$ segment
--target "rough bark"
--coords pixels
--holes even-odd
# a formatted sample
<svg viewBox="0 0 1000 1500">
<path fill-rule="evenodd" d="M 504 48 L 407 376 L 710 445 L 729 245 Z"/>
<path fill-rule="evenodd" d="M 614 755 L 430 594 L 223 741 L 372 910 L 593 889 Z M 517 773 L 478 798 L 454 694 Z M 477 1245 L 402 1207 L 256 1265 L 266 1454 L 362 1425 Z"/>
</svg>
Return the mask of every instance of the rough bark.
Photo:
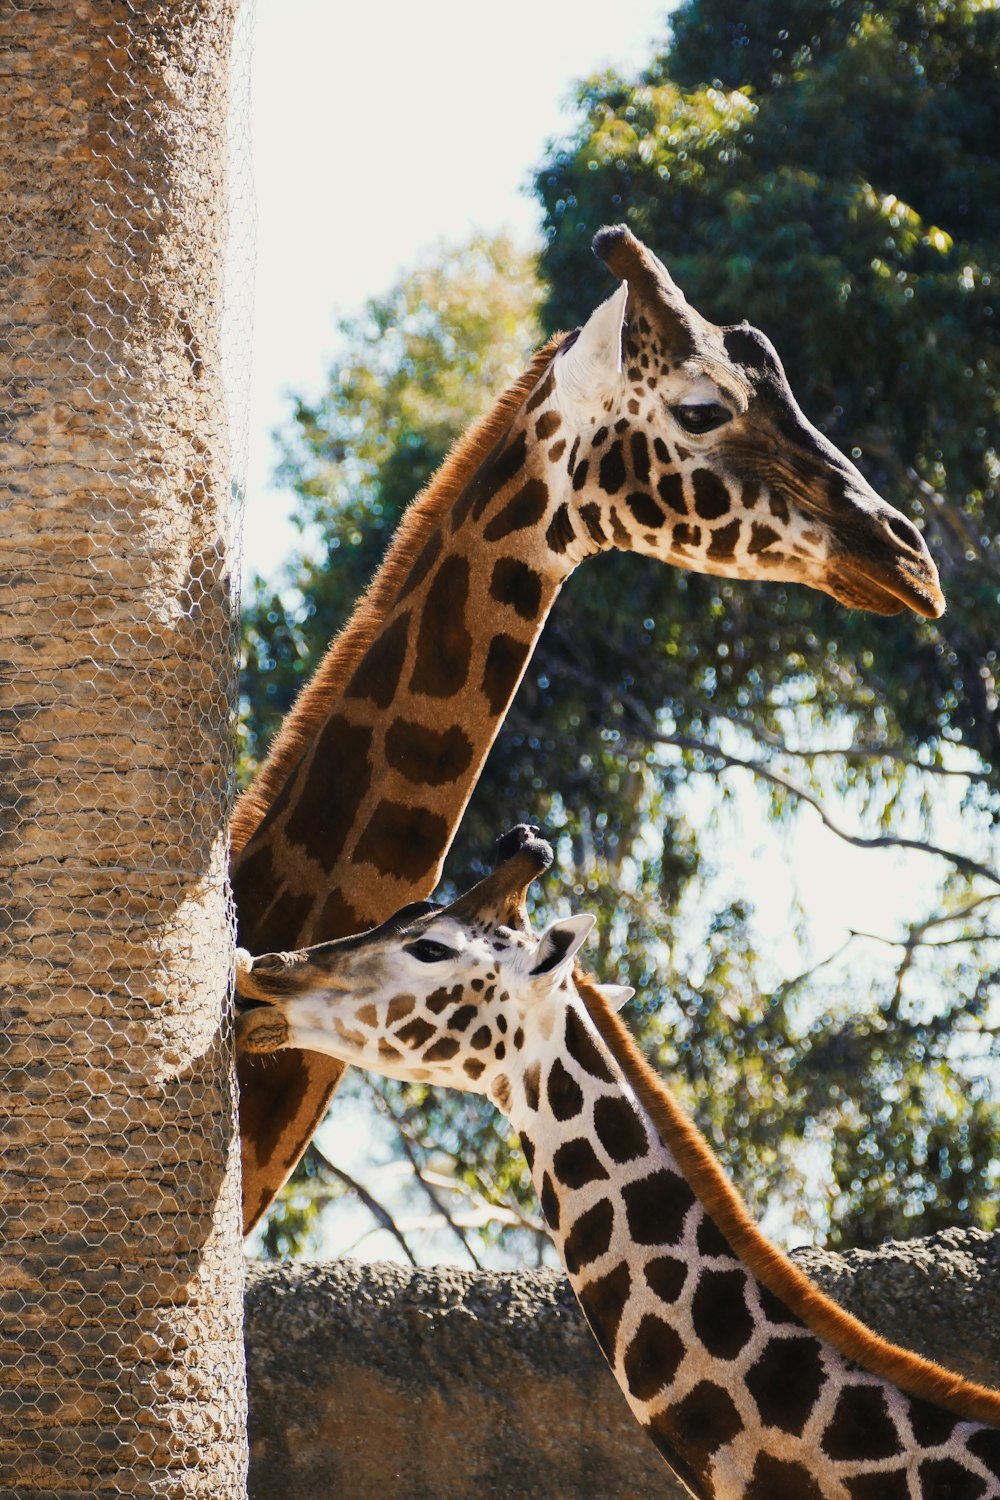
<svg viewBox="0 0 1000 1500">
<path fill-rule="evenodd" d="M 604 1500 L 613 1495 L 634 1500 L 678 1500 L 683 1495 L 636 1426 L 563 1277 L 555 1272 L 474 1273 L 447 1267 L 424 1270 L 344 1262 L 249 1266 L 247 1308 L 252 1500 L 326 1500 L 338 1494 L 357 1500 L 465 1500 L 477 1494 L 496 1500 Z M 979 1380 L 1000 1380 L 1000 1235 L 951 1231 L 927 1239 L 844 1255 L 809 1250 L 795 1257 L 830 1293 L 880 1331 Z"/>
<path fill-rule="evenodd" d="M 0 1194 L 0 1491 L 5 1497 L 99 1495 L 231 1497 L 245 1493 L 239 1203 L 234 1105 L 225 1014 L 230 945 L 225 882 L 233 646 L 228 565 L 230 469 L 220 377 L 219 324 L 225 223 L 227 67 L 236 0 L 30 0 L 0 15 L 0 501 L 5 602 L 0 619 L 0 919 L 2 1190 Z"/>
</svg>

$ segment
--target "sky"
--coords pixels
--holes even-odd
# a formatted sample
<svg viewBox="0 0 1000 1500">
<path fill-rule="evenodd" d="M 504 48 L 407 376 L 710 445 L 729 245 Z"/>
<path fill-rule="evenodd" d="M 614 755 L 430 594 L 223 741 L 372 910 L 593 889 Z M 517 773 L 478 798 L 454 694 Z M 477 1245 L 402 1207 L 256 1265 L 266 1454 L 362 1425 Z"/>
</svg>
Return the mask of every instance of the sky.
<svg viewBox="0 0 1000 1500">
<path fill-rule="evenodd" d="M 501 9 L 450 0 L 344 6 L 332 0 L 258 0 L 252 68 L 252 139 L 257 225 L 244 570 L 269 573 L 298 538 L 286 520 L 292 499 L 270 483 L 277 454 L 270 434 L 288 418 L 290 390 L 314 397 L 321 390 L 336 344 L 336 321 L 385 291 L 437 240 L 461 241 L 473 231 L 508 231 L 525 246 L 538 234 L 538 208 L 523 188 L 550 140 L 569 133 L 576 117 L 566 108 L 574 80 L 610 65 L 635 72 L 649 56 L 651 37 L 662 35 L 667 5 L 658 0 L 507 0 Z"/>
</svg>

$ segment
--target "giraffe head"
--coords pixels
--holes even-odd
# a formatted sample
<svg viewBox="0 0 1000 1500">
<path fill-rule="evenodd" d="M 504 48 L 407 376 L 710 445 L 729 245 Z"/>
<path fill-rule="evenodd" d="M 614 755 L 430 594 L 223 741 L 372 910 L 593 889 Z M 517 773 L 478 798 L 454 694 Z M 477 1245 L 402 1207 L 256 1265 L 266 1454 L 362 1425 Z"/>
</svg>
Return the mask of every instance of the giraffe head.
<svg viewBox="0 0 1000 1500">
<path fill-rule="evenodd" d="M 325 1053 L 393 1077 L 488 1094 L 504 1109 L 510 1104 L 511 1074 L 519 1071 L 519 1053 L 536 1060 L 550 1038 L 564 1034 L 555 1022 L 569 999 L 574 958 L 595 924 L 591 915 L 557 919 L 539 936 L 532 933 L 523 904 L 528 885 L 552 862 L 552 848 L 525 828 L 501 841 L 500 854 L 509 854 L 493 873 L 448 907 L 424 903 L 406 906 L 387 922 L 367 933 L 291 953 L 253 957 L 242 951 L 237 954 L 236 988 L 243 1007 L 238 1023 L 238 1041 L 243 1052 L 269 1052 L 292 1046 Z M 617 1007 L 633 993 L 627 987 L 604 986 L 604 994 Z"/>
<path fill-rule="evenodd" d="M 593 249 L 620 280 L 620 289 L 563 343 L 551 367 L 546 404 L 533 415 L 537 434 L 557 437 L 548 454 L 567 455 L 568 493 L 548 529 L 548 543 L 572 562 L 610 546 L 643 553 L 680 567 L 721 576 L 805 583 L 851 606 L 891 615 L 908 606 L 921 615 L 937 618 L 945 607 L 936 569 L 918 529 L 874 491 L 857 468 L 806 419 L 795 400 L 776 352 L 764 334 L 747 324 L 717 327 L 691 307 L 660 261 L 623 226 L 600 230 Z"/>
</svg>

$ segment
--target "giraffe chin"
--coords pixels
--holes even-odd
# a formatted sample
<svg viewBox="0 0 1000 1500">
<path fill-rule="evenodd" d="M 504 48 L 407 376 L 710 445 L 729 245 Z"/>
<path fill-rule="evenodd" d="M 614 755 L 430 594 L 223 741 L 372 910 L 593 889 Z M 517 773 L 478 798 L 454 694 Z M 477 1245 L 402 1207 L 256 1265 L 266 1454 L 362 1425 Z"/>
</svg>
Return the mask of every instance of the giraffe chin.
<svg viewBox="0 0 1000 1500">
<path fill-rule="evenodd" d="M 251 1004 L 250 1008 L 240 1010 L 237 1016 L 235 1028 L 236 1047 L 242 1053 L 259 1054 L 270 1053 L 290 1045 L 290 1033 L 288 1024 L 283 1014 L 273 1006 L 265 1004 Z"/>
<path fill-rule="evenodd" d="M 935 619 L 943 615 L 946 607 L 944 597 L 936 581 L 918 582 L 903 575 L 877 580 L 861 572 L 842 568 L 829 579 L 824 586 L 826 592 L 845 606 L 884 616 L 897 615 L 907 608 L 924 618 Z"/>
</svg>

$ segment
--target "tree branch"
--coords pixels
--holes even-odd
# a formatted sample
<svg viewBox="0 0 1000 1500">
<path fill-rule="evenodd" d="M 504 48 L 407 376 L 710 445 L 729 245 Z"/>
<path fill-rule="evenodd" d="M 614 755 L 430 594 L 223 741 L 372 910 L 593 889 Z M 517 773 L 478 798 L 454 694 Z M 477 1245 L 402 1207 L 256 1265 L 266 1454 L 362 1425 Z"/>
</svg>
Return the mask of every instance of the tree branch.
<svg viewBox="0 0 1000 1500">
<path fill-rule="evenodd" d="M 313 1140 L 310 1147 L 323 1171 L 327 1172 L 340 1181 L 355 1194 L 376 1220 L 380 1226 L 388 1231 L 397 1241 L 410 1263 L 416 1268 L 418 1263 L 404 1235 L 387 1209 L 359 1182 L 344 1170 L 331 1161 L 320 1149 Z"/>
</svg>

